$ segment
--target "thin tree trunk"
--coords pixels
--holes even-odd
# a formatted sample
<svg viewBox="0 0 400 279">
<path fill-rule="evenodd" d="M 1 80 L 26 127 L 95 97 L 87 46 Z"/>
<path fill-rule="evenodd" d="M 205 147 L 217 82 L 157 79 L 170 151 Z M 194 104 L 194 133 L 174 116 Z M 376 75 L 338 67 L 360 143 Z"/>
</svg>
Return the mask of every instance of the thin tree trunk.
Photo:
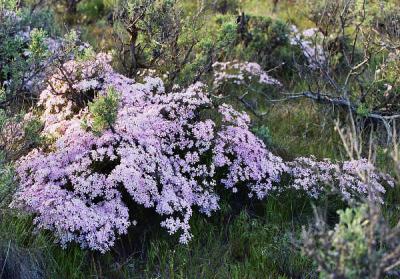
<svg viewBox="0 0 400 279">
<path fill-rule="evenodd" d="M 66 1 L 67 3 L 67 11 L 66 11 L 69 16 L 75 15 L 77 12 L 77 6 L 79 2 L 80 1 L 74 0 L 68 0 Z"/>
<path fill-rule="evenodd" d="M 135 28 L 134 28 L 129 32 L 131 36 L 130 39 L 130 55 L 131 60 L 130 73 L 129 72 L 131 78 L 135 76 L 137 71 L 138 65 L 136 54 L 136 43 L 138 36 L 138 30 Z"/>
</svg>

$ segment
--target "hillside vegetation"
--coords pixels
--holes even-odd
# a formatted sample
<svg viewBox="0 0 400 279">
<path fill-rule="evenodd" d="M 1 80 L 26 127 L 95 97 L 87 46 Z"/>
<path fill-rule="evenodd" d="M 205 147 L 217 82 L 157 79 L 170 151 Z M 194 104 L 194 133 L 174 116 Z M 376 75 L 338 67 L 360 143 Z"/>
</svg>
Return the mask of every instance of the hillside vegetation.
<svg viewBox="0 0 400 279">
<path fill-rule="evenodd" d="M 397 123 L 400 115 L 400 3 L 396 0 L 13 0 L 0 0 L 0 278 L 357 278 L 400 278 L 400 159 Z"/>
</svg>

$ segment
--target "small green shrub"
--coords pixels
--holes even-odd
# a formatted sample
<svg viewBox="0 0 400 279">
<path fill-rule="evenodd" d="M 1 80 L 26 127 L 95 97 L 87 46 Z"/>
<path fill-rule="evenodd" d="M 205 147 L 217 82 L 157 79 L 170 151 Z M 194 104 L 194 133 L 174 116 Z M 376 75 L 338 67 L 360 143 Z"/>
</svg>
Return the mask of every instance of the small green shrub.
<svg viewBox="0 0 400 279">
<path fill-rule="evenodd" d="M 253 130 L 258 137 L 261 138 L 266 145 L 270 146 L 274 143 L 273 142 L 272 138 L 271 133 L 268 127 L 264 125 L 261 125 L 261 126 L 253 128 Z"/>
<path fill-rule="evenodd" d="M 304 250 L 306 254 L 312 257 L 318 265 L 321 278 L 383 278 L 388 275 L 392 274 L 398 274 L 399 270 L 399 264 L 398 259 L 399 229 L 398 225 L 394 227 L 389 226 L 384 217 L 381 210 L 373 204 L 366 204 L 338 211 L 339 221 L 333 229 L 327 229 L 324 221 L 318 218 L 315 227 L 308 231 L 304 230 L 303 233 Z"/>
<path fill-rule="evenodd" d="M 103 96 L 99 96 L 95 101 L 89 104 L 89 110 L 93 117 L 93 123 L 91 127 L 95 133 L 101 133 L 103 130 L 108 128 L 113 129 L 112 125 L 113 125 L 115 121 L 117 116 L 118 102 L 119 101 L 118 92 L 112 87 L 107 90 L 107 95 Z"/>
<path fill-rule="evenodd" d="M 53 35 L 57 32 L 52 14 L 46 10 L 29 11 L 29 7 L 20 8 L 16 1 L 4 1 L 0 3 L 0 36 L 0 88 L 2 88 L 3 99 L 0 103 L 0 107 L 11 109 L 19 109 L 22 105 L 22 101 L 30 100 L 35 96 L 36 90 L 40 82 L 37 77 L 42 75 L 44 71 L 44 63 L 48 56 L 47 47 L 45 41 L 47 37 Z"/>
</svg>

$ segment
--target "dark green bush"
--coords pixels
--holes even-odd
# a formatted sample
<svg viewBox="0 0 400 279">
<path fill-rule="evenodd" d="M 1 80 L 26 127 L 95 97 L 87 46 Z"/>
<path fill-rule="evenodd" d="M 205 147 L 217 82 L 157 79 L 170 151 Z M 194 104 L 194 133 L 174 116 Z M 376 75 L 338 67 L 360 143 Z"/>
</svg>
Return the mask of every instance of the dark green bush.
<svg viewBox="0 0 400 279">
<path fill-rule="evenodd" d="M 44 70 L 43 63 L 47 56 L 47 46 L 44 41 L 46 37 L 55 33 L 55 25 L 51 13 L 45 10 L 31 11 L 27 8 L 21 8 L 7 9 L 11 4 L 4 5 L 1 1 L 0 6 L 0 37 L 0 87 L 3 91 L 3 97 L 0 103 L 0 107 L 5 108 L 6 106 L 10 108 L 16 105 L 18 106 L 22 101 L 31 100 L 37 92 L 37 87 L 40 81 L 36 79 L 39 75 L 42 75 Z"/>
</svg>

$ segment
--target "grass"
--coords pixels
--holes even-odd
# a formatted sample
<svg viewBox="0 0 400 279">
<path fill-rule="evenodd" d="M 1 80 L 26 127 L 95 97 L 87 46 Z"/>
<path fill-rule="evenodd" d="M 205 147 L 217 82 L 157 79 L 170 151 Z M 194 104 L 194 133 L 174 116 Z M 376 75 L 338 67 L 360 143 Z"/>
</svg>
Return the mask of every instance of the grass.
<svg viewBox="0 0 400 279">
<path fill-rule="evenodd" d="M 138 250 L 129 257 L 116 261 L 115 253 L 111 252 L 101 255 L 83 250 L 76 246 L 71 246 L 64 250 L 59 247 L 51 236 L 45 233 L 33 234 L 32 219 L 22 216 L 8 216 L 1 221 L 0 228 L 2 255 L 7 249 L 7 244 L 11 243 L 15 256 L 6 260 L 8 270 L 15 265 L 28 265 L 30 270 L 35 270 L 46 278 L 263 278 L 267 275 L 271 278 L 291 278 L 298 277 L 311 278 L 314 273 L 312 263 L 299 252 L 292 244 L 292 237 L 298 237 L 302 225 L 312 214 L 309 200 L 293 192 L 286 195 L 260 202 L 256 201 L 234 209 L 226 203 L 222 205 L 221 211 L 209 218 L 202 215 L 195 215 L 191 223 L 194 239 L 187 245 L 178 244 L 176 238 L 167 236 L 166 232 L 161 229 L 154 230 Z"/>
<path fill-rule="evenodd" d="M 301 29 L 305 29 L 315 27 L 311 21 L 306 17 L 306 12 L 299 7 L 305 7 L 292 4 L 293 1 L 287 0 L 279 1 L 275 13 L 273 10 L 273 1 L 271 0 L 260 1 L 256 0 L 243 0 L 240 1 L 243 12 L 258 16 L 268 16 L 276 19 L 277 18 L 284 20 L 297 26 Z"/>
<path fill-rule="evenodd" d="M 173 240 L 155 234 L 149 243 L 146 254 L 142 261 L 133 259 L 125 264 L 124 271 L 124 278 L 267 278 L 290 278 L 314 274 L 312 264 L 309 259 L 305 258 L 292 244 L 292 237 L 296 237 L 301 229 L 300 220 L 303 221 L 310 216 L 310 205 L 308 200 L 300 197 L 300 201 L 285 203 L 289 196 L 284 196 L 277 198 L 272 198 L 264 202 L 257 202 L 241 209 L 235 214 L 233 214 L 236 210 L 225 204 L 220 212 L 210 218 L 196 215 L 191 222 L 194 237 L 188 246 L 178 244 Z M 290 195 L 291 201 L 297 201 L 294 197 Z"/>
<path fill-rule="evenodd" d="M 2 214 L 0 225 L 0 270 L 3 269 L 3 279 L 8 277 L 13 278 L 84 278 L 90 268 L 86 262 L 87 252 L 77 247 L 72 246 L 63 251 L 55 242 L 53 237 L 46 232 L 36 233 L 35 232 L 32 220 L 29 216 L 23 215 L 19 216 L 7 214 Z M 19 275 L 22 277 L 14 277 L 11 275 Z"/>
<path fill-rule="evenodd" d="M 264 122 L 271 132 L 272 142 L 277 152 L 288 159 L 299 156 L 307 156 L 311 154 L 315 155 L 318 159 L 327 158 L 337 159 L 340 152 L 340 137 L 334 129 L 332 121 L 332 113 L 323 111 L 319 105 L 304 100 L 299 102 L 288 103 L 284 105 L 271 106 L 268 110 L 268 114 L 265 118 Z"/>
</svg>

